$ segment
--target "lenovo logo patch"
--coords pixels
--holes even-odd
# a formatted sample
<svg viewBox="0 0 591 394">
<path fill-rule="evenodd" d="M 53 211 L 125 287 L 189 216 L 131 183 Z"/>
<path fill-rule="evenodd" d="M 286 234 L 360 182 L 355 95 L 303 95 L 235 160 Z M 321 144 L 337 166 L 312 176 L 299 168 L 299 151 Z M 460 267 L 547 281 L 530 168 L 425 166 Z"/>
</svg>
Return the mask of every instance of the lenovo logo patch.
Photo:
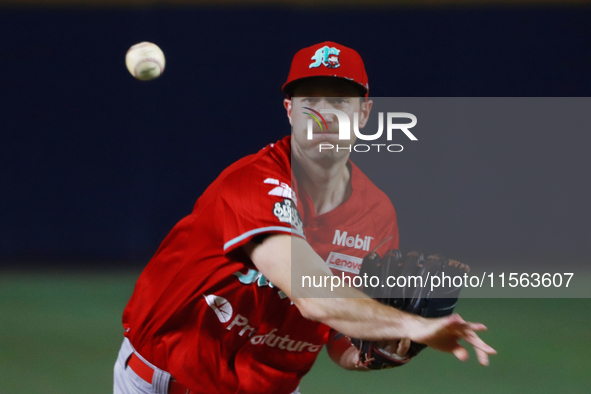
<svg viewBox="0 0 591 394">
<path fill-rule="evenodd" d="M 348 255 L 335 252 L 331 252 L 326 262 L 330 268 L 333 268 L 338 270 L 356 274 L 359 274 L 359 272 L 363 259 L 358 257 Z"/>
</svg>

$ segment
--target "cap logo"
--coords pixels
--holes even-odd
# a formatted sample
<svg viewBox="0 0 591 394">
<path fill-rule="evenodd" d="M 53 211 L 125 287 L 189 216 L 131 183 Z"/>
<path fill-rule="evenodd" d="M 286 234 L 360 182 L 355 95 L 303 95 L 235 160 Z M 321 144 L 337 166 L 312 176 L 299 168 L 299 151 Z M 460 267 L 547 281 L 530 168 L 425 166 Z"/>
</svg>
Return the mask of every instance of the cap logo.
<svg viewBox="0 0 591 394">
<path fill-rule="evenodd" d="M 340 50 L 334 47 L 324 46 L 316 51 L 310 60 L 315 60 L 309 66 L 309 68 L 315 68 L 323 65 L 329 68 L 337 68 L 340 66 L 339 59 Z"/>
</svg>

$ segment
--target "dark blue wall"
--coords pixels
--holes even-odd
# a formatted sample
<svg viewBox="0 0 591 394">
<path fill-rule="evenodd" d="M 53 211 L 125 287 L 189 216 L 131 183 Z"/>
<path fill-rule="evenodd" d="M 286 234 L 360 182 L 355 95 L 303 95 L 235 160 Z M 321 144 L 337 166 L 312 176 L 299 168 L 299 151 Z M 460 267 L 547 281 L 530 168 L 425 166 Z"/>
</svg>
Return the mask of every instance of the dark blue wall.
<svg viewBox="0 0 591 394">
<path fill-rule="evenodd" d="M 300 48 L 329 39 L 357 49 L 366 61 L 372 96 L 589 96 L 591 92 L 591 8 L 415 9 L 363 11 L 303 11 L 282 9 L 158 8 L 143 10 L 30 10 L 0 9 L 0 136 L 0 263 L 10 267 L 21 261 L 120 261 L 145 263 L 175 222 L 188 213 L 197 197 L 226 165 L 289 133 L 279 88 L 286 77 L 292 55 Z M 164 77 L 145 84 L 131 78 L 124 65 L 124 55 L 129 46 L 140 41 L 158 42 L 168 58 Z M 423 223 L 414 223 L 402 214 L 401 229 L 417 235 Z M 470 232 L 460 239 L 454 234 L 442 240 L 458 247 L 471 243 Z M 523 234 L 525 247 L 549 247 L 545 242 Z M 399 212 L 407 209 L 397 203 Z"/>
</svg>

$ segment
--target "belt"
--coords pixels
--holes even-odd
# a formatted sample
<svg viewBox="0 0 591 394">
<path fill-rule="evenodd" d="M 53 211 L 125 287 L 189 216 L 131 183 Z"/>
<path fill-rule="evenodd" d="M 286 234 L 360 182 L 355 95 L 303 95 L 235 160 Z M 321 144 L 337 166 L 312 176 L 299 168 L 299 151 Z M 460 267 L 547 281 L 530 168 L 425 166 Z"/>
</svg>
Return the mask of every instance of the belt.
<svg viewBox="0 0 591 394">
<path fill-rule="evenodd" d="M 141 378 L 147 382 L 151 384 L 153 379 L 154 371 L 153 369 L 133 353 L 126 364 Z M 168 394 L 189 394 L 190 391 L 173 378 L 171 376 L 169 383 Z"/>
</svg>

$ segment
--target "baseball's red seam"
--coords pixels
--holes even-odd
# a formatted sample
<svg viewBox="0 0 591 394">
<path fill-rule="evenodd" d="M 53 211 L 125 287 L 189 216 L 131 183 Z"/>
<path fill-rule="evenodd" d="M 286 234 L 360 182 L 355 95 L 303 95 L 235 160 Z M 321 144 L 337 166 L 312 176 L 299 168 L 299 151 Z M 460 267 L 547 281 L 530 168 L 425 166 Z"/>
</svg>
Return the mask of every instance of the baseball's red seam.
<svg viewBox="0 0 591 394">
<path fill-rule="evenodd" d="M 133 50 L 150 46 L 156 44 L 150 43 L 144 43 L 142 44 L 137 44 L 129 48 L 127 52 L 128 53 Z"/>
<path fill-rule="evenodd" d="M 148 62 L 153 62 L 157 64 L 160 69 L 160 73 L 162 73 L 164 71 L 164 67 L 159 60 L 158 60 L 154 58 L 145 58 L 138 62 L 134 68 L 134 75 L 137 76 L 138 74 L 138 67 L 142 64 Z"/>
</svg>

